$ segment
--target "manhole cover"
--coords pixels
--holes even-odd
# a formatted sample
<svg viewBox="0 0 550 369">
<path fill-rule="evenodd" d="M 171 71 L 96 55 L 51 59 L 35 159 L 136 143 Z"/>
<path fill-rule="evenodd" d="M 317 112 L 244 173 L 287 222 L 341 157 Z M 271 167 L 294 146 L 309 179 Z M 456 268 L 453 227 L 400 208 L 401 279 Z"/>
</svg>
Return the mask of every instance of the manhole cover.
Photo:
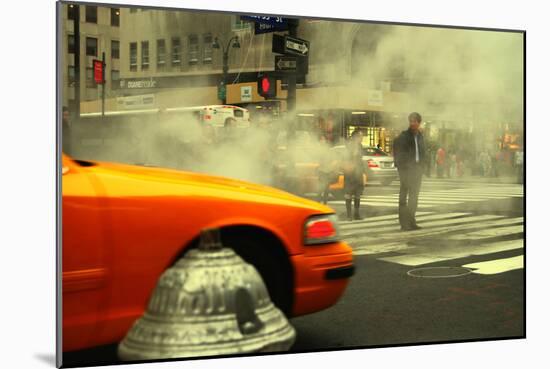
<svg viewBox="0 0 550 369">
<path fill-rule="evenodd" d="M 434 278 L 447 278 L 458 277 L 466 275 L 471 273 L 472 269 L 461 267 L 427 267 L 425 268 L 420 268 L 411 270 L 407 272 L 408 275 L 413 277 Z"/>
</svg>

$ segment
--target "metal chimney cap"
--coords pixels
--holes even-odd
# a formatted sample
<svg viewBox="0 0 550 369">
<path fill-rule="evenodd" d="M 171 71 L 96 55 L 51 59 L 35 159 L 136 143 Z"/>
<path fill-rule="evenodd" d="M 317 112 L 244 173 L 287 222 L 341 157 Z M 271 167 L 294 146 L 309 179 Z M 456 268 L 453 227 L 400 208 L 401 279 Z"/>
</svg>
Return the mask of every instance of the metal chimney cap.
<svg viewBox="0 0 550 369">
<path fill-rule="evenodd" d="M 200 236 L 200 240 L 199 249 L 205 251 L 214 251 L 221 250 L 223 247 L 221 240 L 220 232 L 219 228 L 205 228 L 201 230 Z"/>
</svg>

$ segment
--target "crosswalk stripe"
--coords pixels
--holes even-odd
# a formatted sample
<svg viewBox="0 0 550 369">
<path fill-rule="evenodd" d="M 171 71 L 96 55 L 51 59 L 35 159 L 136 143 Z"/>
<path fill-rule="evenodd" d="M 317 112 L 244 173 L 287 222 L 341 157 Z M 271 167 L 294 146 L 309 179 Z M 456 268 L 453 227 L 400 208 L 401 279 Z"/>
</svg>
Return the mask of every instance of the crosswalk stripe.
<svg viewBox="0 0 550 369">
<path fill-rule="evenodd" d="M 504 272 L 524 268 L 524 256 L 522 255 L 509 258 L 492 260 L 483 262 L 467 264 L 462 267 L 473 269 L 473 273 L 486 275 L 503 273 Z"/>
<path fill-rule="evenodd" d="M 353 223 L 345 223 L 341 222 L 339 223 L 341 226 L 344 225 L 371 224 L 375 223 L 373 222 L 384 221 L 390 219 L 398 219 L 398 215 L 396 214 L 388 214 L 390 215 L 385 215 L 366 218 L 362 220 L 358 221 L 354 221 Z M 422 216 L 430 214 L 434 214 L 434 212 L 417 212 L 417 217 L 422 217 Z M 470 214 L 468 213 L 459 213 L 462 214 Z"/>
<path fill-rule="evenodd" d="M 383 225 L 394 225 L 398 224 L 398 216 L 394 215 L 393 214 L 392 218 L 386 220 L 369 222 L 362 222 L 362 224 L 356 224 L 356 222 L 344 224 L 340 224 L 340 230 L 349 230 L 360 229 L 371 230 Z M 436 214 L 432 213 L 428 213 L 431 215 L 419 216 L 418 213 L 416 218 L 418 222 L 424 222 L 428 220 L 441 220 L 451 218 L 461 217 L 470 213 L 438 213 Z"/>
<path fill-rule="evenodd" d="M 417 254 L 410 254 L 380 258 L 380 260 L 410 266 L 415 266 L 437 262 L 453 259 L 463 258 L 474 255 L 483 255 L 523 248 L 523 239 L 519 239 L 515 240 L 482 245 L 465 247 L 463 246 L 455 246 L 451 248 L 447 248 L 443 244 L 441 249 L 437 250 L 432 250 L 430 254 L 425 254 L 421 253 Z M 408 251 L 413 251 L 410 247 Z"/>
<path fill-rule="evenodd" d="M 482 215 L 467 218 L 466 223 L 463 223 L 465 219 L 461 218 L 429 223 L 431 227 L 435 224 L 437 226 L 410 232 L 399 232 L 399 226 L 384 227 L 377 230 L 377 232 L 384 231 L 395 231 L 390 233 L 383 233 L 369 236 L 349 238 L 345 239 L 352 247 L 357 246 L 361 246 L 371 244 L 381 244 L 385 242 L 404 242 L 404 243 L 428 236 L 432 236 L 442 235 L 448 232 L 474 230 L 482 226 L 486 228 L 491 227 L 516 223 L 522 221 L 524 218 L 509 218 L 503 219 L 500 216 Z M 491 217 L 500 217 L 500 219 L 491 219 Z M 484 221 L 484 224 L 476 223 L 479 221 Z M 443 239 L 448 239 L 448 236 Z"/>
<path fill-rule="evenodd" d="M 362 200 L 361 205 L 371 206 L 376 207 L 398 207 L 398 199 L 390 199 L 387 201 L 382 201 L 378 202 L 376 201 Z M 438 202 L 428 201 L 423 201 L 419 200 L 418 207 L 434 207 L 438 205 L 452 205 L 459 204 L 464 201 L 459 202 L 453 201 L 442 201 Z M 342 204 L 346 203 L 343 201 L 329 201 L 328 204 L 331 205 Z"/>
<path fill-rule="evenodd" d="M 504 217 L 500 215 L 482 215 L 463 217 L 463 215 L 467 215 L 470 213 L 446 213 L 442 214 L 434 214 L 433 216 L 421 217 L 417 217 L 417 222 L 421 224 L 429 220 L 427 224 L 431 227 L 436 226 L 446 226 L 455 223 L 472 223 L 480 221 L 499 219 L 503 219 Z M 352 229 L 365 229 L 369 231 L 376 231 L 376 232 L 388 230 L 392 231 L 399 229 L 399 224 L 396 218 L 391 227 L 387 227 L 381 228 L 376 225 L 370 226 L 369 225 L 363 226 L 353 226 L 353 222 L 349 227 L 340 226 L 345 230 Z M 413 233 L 425 232 L 425 230 L 416 231 Z M 404 233 L 407 234 L 414 234 L 412 233 Z"/>
<path fill-rule="evenodd" d="M 470 191 L 449 191 L 441 192 L 437 191 L 433 191 L 428 194 L 439 195 L 451 195 L 456 196 L 460 195 L 471 196 L 512 196 L 523 195 L 523 192 L 512 192 L 508 191 L 504 192 L 492 191 L 478 191 L 474 192 Z"/>
<path fill-rule="evenodd" d="M 459 197 L 457 196 L 464 197 L 462 196 L 469 197 L 502 197 L 514 195 L 518 195 L 518 193 L 501 193 L 503 194 L 495 193 L 490 193 L 468 192 L 438 192 L 434 191 L 432 192 L 420 192 L 420 196 L 446 197 Z"/>
<path fill-rule="evenodd" d="M 523 224 L 519 225 L 506 227 L 486 229 L 479 231 L 458 235 L 452 235 L 446 239 L 457 240 L 462 240 L 483 239 L 495 237 L 522 233 L 524 232 L 524 228 Z"/>
<path fill-rule="evenodd" d="M 441 202 L 456 201 L 460 202 L 469 201 L 480 201 L 494 199 L 504 199 L 508 197 L 515 197 L 513 196 L 480 196 L 450 195 L 422 195 L 422 193 L 419 197 L 419 201 L 423 200 L 431 202 Z M 399 200 L 399 196 L 373 197 L 367 197 L 362 198 L 362 201 L 367 201 L 378 202 L 383 201 L 392 202 L 396 202 Z"/>
<path fill-rule="evenodd" d="M 427 199 L 423 197 L 419 197 L 419 202 L 422 202 L 426 204 L 450 204 L 448 203 L 457 204 L 463 199 L 454 199 L 460 201 L 456 202 L 458 201 L 450 201 L 453 199 Z M 380 197 L 382 198 L 366 197 L 366 202 L 376 203 L 387 202 L 391 201 L 392 202 L 398 202 L 399 198 L 397 197 Z"/>
<path fill-rule="evenodd" d="M 466 202 L 476 202 L 490 200 L 496 200 L 510 198 L 518 198 L 523 197 L 523 185 L 513 186 L 507 185 L 496 187 L 492 187 L 481 184 L 474 187 L 466 188 L 442 190 L 443 189 L 426 189 L 420 192 L 419 197 L 419 208 L 429 208 L 441 205 L 455 205 Z M 377 195 L 369 195 L 368 193 L 362 196 L 362 204 L 367 206 L 396 208 L 398 205 L 399 194 Z M 341 204 L 345 204 L 344 200 L 333 200 L 328 203 L 332 205 Z"/>
</svg>

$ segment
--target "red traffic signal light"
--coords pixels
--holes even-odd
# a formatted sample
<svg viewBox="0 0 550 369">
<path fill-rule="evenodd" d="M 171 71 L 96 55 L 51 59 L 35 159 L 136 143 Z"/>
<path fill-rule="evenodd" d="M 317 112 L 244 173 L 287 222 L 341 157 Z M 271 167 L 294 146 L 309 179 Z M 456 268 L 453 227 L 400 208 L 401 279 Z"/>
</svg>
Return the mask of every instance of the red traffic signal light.
<svg viewBox="0 0 550 369">
<path fill-rule="evenodd" d="M 262 84 L 261 88 L 263 93 L 265 94 L 269 92 L 271 85 L 269 78 L 265 77 L 263 78 L 262 79 Z"/>
<path fill-rule="evenodd" d="M 267 99 L 270 98 L 275 98 L 277 94 L 276 86 L 277 88 L 277 86 L 275 77 L 267 76 L 263 76 L 259 78 L 257 82 L 258 86 L 258 94 L 263 97 Z"/>
<path fill-rule="evenodd" d="M 98 84 L 102 84 L 105 82 L 104 73 L 104 63 L 100 60 L 95 60 L 94 58 L 93 62 L 94 78 L 95 83 Z"/>
</svg>

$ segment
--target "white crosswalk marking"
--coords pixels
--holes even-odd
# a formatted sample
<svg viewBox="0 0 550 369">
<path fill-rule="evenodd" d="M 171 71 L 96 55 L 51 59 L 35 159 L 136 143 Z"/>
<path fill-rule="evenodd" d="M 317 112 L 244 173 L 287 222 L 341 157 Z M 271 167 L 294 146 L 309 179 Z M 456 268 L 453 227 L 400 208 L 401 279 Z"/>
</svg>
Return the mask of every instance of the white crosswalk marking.
<svg viewBox="0 0 550 369">
<path fill-rule="evenodd" d="M 462 246 L 452 247 L 451 248 L 443 247 L 434 252 L 426 253 L 408 254 L 391 257 L 381 258 L 382 260 L 409 266 L 416 266 L 445 260 L 461 258 L 473 255 L 481 255 L 523 248 L 523 240 L 513 240 L 510 241 L 495 243 L 491 245 L 471 246 L 466 247 Z"/>
<path fill-rule="evenodd" d="M 483 274 L 495 274 L 504 272 L 512 270 L 521 269 L 524 267 L 524 255 L 520 255 L 514 257 L 502 259 L 493 260 L 484 262 L 468 264 L 462 267 L 473 269 L 472 273 Z"/>
<path fill-rule="evenodd" d="M 479 183 L 469 187 L 456 189 L 443 189 L 423 188 L 420 193 L 418 207 L 422 209 L 430 208 L 443 205 L 454 205 L 466 202 L 471 202 L 512 198 L 520 198 L 524 196 L 524 190 L 523 185 L 505 184 L 491 184 Z M 398 208 L 399 194 L 377 195 L 369 195 L 367 192 L 362 198 L 362 204 L 375 207 L 385 207 Z M 335 201 L 329 201 L 329 204 L 345 204 L 344 200 L 337 200 Z"/>
<path fill-rule="evenodd" d="M 485 229 L 480 231 L 474 232 L 470 232 L 465 234 L 457 235 L 452 235 L 447 239 L 458 240 L 463 240 L 480 239 L 491 238 L 497 236 L 509 235 L 519 233 L 523 233 L 524 229 L 523 224 L 515 226 L 504 227 L 493 229 Z"/>
<path fill-rule="evenodd" d="M 400 231 L 397 214 L 380 216 L 352 222 L 342 222 L 338 225 L 343 238 L 353 249 L 354 255 L 370 255 L 390 253 L 395 255 L 381 255 L 380 260 L 410 266 L 414 266 L 477 255 L 484 255 L 524 248 L 523 232 L 524 232 L 523 217 L 509 217 L 488 214 L 483 215 L 455 212 L 449 213 L 417 212 L 417 221 L 423 228 L 417 231 L 405 232 Z M 480 265 L 478 274 L 487 274 L 516 269 L 520 264 L 517 259 Z"/>
</svg>

